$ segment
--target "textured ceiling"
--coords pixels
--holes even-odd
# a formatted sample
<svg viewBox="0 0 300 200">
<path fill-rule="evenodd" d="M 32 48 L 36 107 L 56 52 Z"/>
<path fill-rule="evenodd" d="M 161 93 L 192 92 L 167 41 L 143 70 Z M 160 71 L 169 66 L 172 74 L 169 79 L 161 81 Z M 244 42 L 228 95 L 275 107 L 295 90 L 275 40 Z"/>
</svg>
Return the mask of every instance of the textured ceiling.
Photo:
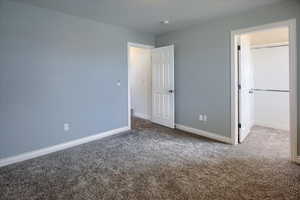
<svg viewBox="0 0 300 200">
<path fill-rule="evenodd" d="M 126 27 L 135 29 L 139 31 L 160 34 L 166 32 L 175 30 L 193 24 L 202 20 L 207 20 L 211 18 L 219 17 L 261 6 L 281 1 L 282 0 L 13 0 L 35 5 L 40 7 L 52 9 L 76 16 L 84 17 L 105 23 L 124 26 Z M 171 24 L 165 25 L 158 23 L 163 20 L 169 20 Z"/>
</svg>

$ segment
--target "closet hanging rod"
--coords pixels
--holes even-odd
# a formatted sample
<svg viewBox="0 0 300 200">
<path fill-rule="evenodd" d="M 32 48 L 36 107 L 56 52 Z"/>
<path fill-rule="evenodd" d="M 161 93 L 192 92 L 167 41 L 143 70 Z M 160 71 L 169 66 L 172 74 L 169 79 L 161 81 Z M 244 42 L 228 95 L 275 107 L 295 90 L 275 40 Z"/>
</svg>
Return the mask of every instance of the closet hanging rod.
<svg viewBox="0 0 300 200">
<path fill-rule="evenodd" d="M 288 44 L 281 44 L 277 45 L 267 45 L 263 46 L 265 45 L 261 46 L 252 46 L 251 49 L 268 49 L 272 48 L 285 47 L 290 45 Z"/>
<path fill-rule="evenodd" d="M 272 92 L 279 92 L 288 93 L 291 91 L 289 90 L 283 90 L 269 89 L 252 89 L 253 91 L 257 91 Z"/>
</svg>

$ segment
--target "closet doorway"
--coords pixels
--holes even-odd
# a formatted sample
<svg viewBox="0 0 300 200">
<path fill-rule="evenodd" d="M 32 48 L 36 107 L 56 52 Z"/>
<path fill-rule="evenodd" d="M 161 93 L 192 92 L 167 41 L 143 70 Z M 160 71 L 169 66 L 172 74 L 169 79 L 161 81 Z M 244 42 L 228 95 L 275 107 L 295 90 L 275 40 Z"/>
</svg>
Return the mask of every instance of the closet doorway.
<svg viewBox="0 0 300 200">
<path fill-rule="evenodd" d="M 261 140 L 259 146 L 268 145 L 267 141 L 275 143 L 277 142 L 272 140 L 272 135 L 281 133 L 282 139 L 290 141 L 291 160 L 298 161 L 297 154 L 297 86 L 296 59 L 296 50 L 295 52 L 296 41 L 295 37 L 296 25 L 295 21 L 291 20 L 290 21 L 237 31 L 232 32 L 232 39 L 233 54 L 232 61 L 233 63 L 232 74 L 232 135 L 233 143 L 237 144 L 246 142 L 248 137 L 255 137 L 255 133 Z"/>
</svg>

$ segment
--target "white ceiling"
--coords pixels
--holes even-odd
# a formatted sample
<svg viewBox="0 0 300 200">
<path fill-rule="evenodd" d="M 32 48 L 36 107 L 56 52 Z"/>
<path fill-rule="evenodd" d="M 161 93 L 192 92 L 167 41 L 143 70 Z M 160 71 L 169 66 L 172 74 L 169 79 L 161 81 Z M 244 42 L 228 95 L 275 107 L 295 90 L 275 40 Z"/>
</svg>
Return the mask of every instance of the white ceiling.
<svg viewBox="0 0 300 200">
<path fill-rule="evenodd" d="M 158 34 L 179 29 L 185 26 L 191 25 L 202 20 L 207 20 L 211 18 L 219 17 L 239 12 L 257 7 L 281 1 L 282 0 L 14 0 L 32 4 L 40 7 L 52 9 L 73 15 L 87 18 L 106 23 L 123 26 L 135 29 L 139 31 Z M 165 25 L 159 24 L 163 20 L 169 20 L 171 24 Z"/>
</svg>

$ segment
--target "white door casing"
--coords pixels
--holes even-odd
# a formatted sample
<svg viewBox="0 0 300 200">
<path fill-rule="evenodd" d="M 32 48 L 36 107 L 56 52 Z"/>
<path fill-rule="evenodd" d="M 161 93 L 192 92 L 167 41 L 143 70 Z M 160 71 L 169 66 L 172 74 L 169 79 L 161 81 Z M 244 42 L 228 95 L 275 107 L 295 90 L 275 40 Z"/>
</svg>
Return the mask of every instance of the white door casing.
<svg viewBox="0 0 300 200">
<path fill-rule="evenodd" d="M 152 49 L 152 122 L 166 126 L 171 128 L 175 127 L 174 117 L 175 119 L 174 96 L 174 45 L 164 47 Z"/>
<path fill-rule="evenodd" d="M 250 132 L 252 127 L 254 124 L 254 97 L 252 89 L 254 88 L 253 65 L 252 66 L 251 52 L 250 41 L 248 35 L 241 35 L 240 37 L 239 70 L 239 121 L 240 125 L 239 134 L 239 142 L 241 143 L 247 137 Z"/>
<path fill-rule="evenodd" d="M 151 117 L 152 92 L 151 85 L 152 80 L 151 79 L 151 49 L 148 48 L 134 47 L 131 46 L 129 50 L 130 75 L 131 81 L 130 79 L 131 99 L 131 109 L 133 109 L 133 115 L 145 119 L 150 119 Z"/>
<path fill-rule="evenodd" d="M 273 28 L 289 27 L 289 58 L 290 64 L 289 68 L 290 88 L 290 94 L 289 98 L 290 102 L 290 139 L 291 161 L 295 162 L 300 163 L 300 157 L 298 154 L 298 112 L 297 114 L 298 106 L 298 95 L 297 78 L 298 80 L 297 65 L 298 62 L 297 57 L 297 19 L 289 19 L 291 20 L 282 21 L 248 28 L 244 29 L 236 30 L 231 31 L 231 140 L 234 145 L 238 144 L 238 92 L 238 71 L 236 47 L 238 42 L 239 35 L 245 34 L 252 33 Z"/>
<path fill-rule="evenodd" d="M 130 63 L 131 65 L 130 58 L 130 48 L 133 47 L 149 49 L 153 49 L 154 47 L 155 46 L 151 46 L 142 44 L 128 42 L 127 45 L 127 52 L 128 76 L 128 126 L 130 130 L 131 128 L 131 96 L 131 70 Z M 152 92 L 151 89 L 150 91 Z"/>
</svg>

